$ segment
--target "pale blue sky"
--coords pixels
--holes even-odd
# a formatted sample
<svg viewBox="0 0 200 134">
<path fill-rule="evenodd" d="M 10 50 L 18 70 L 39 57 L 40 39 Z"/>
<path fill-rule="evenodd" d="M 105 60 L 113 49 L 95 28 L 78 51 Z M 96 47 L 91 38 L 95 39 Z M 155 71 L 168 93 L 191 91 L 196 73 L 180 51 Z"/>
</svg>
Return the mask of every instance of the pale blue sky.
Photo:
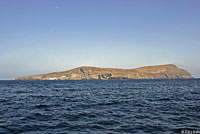
<svg viewBox="0 0 200 134">
<path fill-rule="evenodd" d="M 67 70 L 79 66 L 92 66 L 105 67 L 132 68 L 149 65 L 168 64 L 174 64 L 191 72 L 193 76 L 200 77 L 200 65 L 199 61 L 200 53 L 200 0 L 0 0 L 0 79 L 11 79 L 14 77 Z"/>
</svg>

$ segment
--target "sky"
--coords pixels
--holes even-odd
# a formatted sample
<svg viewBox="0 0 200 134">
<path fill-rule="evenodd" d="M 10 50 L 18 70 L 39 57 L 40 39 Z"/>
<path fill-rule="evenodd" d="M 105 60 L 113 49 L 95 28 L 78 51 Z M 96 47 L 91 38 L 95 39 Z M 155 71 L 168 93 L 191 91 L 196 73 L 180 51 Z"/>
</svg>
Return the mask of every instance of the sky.
<svg viewBox="0 0 200 134">
<path fill-rule="evenodd" d="M 200 54 L 200 0 L 0 0 L 0 79 L 10 79 L 21 76 L 53 72 L 66 70 L 81 66 L 113 67 L 114 68 L 133 68 L 151 65 L 174 64 L 189 71 L 195 77 L 200 77 L 200 61 L 199 63 Z"/>
</svg>

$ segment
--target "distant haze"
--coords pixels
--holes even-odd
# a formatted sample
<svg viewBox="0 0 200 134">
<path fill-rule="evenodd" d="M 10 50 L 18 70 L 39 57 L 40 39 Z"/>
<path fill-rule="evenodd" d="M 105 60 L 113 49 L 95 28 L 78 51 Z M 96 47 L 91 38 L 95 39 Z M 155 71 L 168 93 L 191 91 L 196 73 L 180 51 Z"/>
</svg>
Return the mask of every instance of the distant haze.
<svg viewBox="0 0 200 134">
<path fill-rule="evenodd" d="M 11 79 L 15 77 L 66 70 L 81 66 L 113 67 L 114 68 L 133 68 L 150 65 L 175 64 L 179 67 L 187 70 L 195 77 L 200 77 L 200 64 L 199 60 L 200 54 L 200 0 L 108 0 L 18 0 L 14 1 L 8 0 L 0 0 L 0 79 Z"/>
</svg>

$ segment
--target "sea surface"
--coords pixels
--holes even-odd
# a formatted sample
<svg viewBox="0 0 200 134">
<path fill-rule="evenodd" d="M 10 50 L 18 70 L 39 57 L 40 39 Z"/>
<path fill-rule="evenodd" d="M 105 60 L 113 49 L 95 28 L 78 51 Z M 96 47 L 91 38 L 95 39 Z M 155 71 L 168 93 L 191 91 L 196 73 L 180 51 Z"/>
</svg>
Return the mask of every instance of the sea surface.
<svg viewBox="0 0 200 134">
<path fill-rule="evenodd" d="M 46 81 L 0 81 L 0 134 L 130 134 L 134 133 L 143 134 L 171 134 L 195 131 L 196 132 L 200 132 L 200 79 L 179 79 L 177 80 L 86 80 Z"/>
</svg>

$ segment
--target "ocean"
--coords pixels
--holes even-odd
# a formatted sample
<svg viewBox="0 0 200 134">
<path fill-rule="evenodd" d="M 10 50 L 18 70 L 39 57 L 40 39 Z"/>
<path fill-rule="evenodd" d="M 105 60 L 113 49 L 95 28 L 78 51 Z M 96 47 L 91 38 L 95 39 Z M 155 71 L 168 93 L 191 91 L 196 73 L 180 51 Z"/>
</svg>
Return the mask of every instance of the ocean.
<svg viewBox="0 0 200 134">
<path fill-rule="evenodd" d="M 200 79 L 173 79 L 151 80 L 124 80 L 80 80 L 48 81 L 0 81 L 0 134 L 130 134 L 134 133 L 139 134 L 168 134 L 194 132 L 200 132 Z"/>
</svg>

